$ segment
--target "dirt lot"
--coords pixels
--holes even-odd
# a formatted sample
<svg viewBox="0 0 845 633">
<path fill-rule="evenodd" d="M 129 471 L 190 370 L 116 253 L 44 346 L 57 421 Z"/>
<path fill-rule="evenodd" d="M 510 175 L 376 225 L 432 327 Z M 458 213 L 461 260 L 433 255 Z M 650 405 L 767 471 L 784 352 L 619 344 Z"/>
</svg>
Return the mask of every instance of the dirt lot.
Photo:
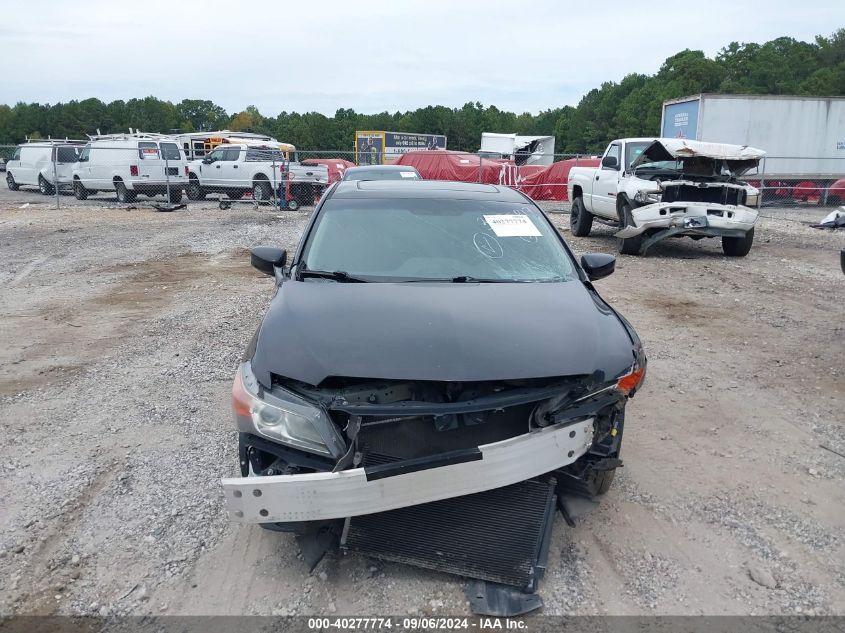
<svg viewBox="0 0 845 633">
<path fill-rule="evenodd" d="M 61 211 L 36 193 L 0 193 L 0 317 L 0 466 L 3 470 L 0 551 L 0 613 L 187 614 L 468 614 L 461 579 L 354 556 L 329 556 L 310 576 L 291 536 L 226 523 L 218 479 L 236 473 L 236 452 L 228 401 L 233 371 L 270 298 L 272 283 L 250 268 L 246 249 L 263 242 L 293 248 L 310 213 L 255 210 L 247 204 L 221 213 L 212 202 L 169 214 L 153 212 L 142 203 L 130 211 L 107 200 L 79 203 L 65 196 Z M 601 292 L 635 324 L 651 360 L 646 387 L 628 407 L 623 470 L 600 506 L 573 530 L 556 521 L 548 574 L 541 587 L 547 614 L 684 614 L 845 613 L 845 322 L 845 279 L 837 261 L 845 236 L 813 230 L 800 221 L 821 218 L 822 209 L 765 213 L 751 254 L 745 259 L 725 259 L 716 241 L 680 240 L 656 247 L 646 258 L 620 257 L 616 274 L 597 283 Z M 614 250 L 611 230 L 599 230 L 593 238 L 572 241 L 577 252 Z M 555 221 L 566 227 L 567 215 L 554 215 Z"/>
</svg>

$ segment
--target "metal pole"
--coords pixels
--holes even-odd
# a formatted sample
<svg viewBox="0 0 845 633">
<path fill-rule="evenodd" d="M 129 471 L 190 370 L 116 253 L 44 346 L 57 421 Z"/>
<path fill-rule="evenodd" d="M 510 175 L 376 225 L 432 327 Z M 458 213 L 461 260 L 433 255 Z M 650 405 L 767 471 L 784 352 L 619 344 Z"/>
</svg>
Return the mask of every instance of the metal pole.
<svg viewBox="0 0 845 633">
<path fill-rule="evenodd" d="M 273 206 L 279 206 L 277 196 L 277 186 L 276 169 L 275 154 L 275 150 L 272 150 L 272 155 L 271 153 L 272 161 L 273 181 L 272 202 Z"/>
<path fill-rule="evenodd" d="M 765 155 L 762 160 L 762 164 L 760 182 L 760 191 L 757 202 L 757 206 L 758 212 L 762 205 L 762 201 L 764 194 L 765 173 L 766 161 Z"/>
<path fill-rule="evenodd" d="M 57 166 L 58 146 L 53 146 L 53 164 L 54 186 L 56 205 L 56 209 L 60 209 L 59 188 L 59 184 Z"/>
<path fill-rule="evenodd" d="M 167 202 L 170 203 L 171 199 L 170 189 L 169 170 L 169 162 L 167 154 L 164 154 L 165 160 L 165 168 L 166 186 Z M 160 151 L 164 151 L 160 146 Z"/>
</svg>

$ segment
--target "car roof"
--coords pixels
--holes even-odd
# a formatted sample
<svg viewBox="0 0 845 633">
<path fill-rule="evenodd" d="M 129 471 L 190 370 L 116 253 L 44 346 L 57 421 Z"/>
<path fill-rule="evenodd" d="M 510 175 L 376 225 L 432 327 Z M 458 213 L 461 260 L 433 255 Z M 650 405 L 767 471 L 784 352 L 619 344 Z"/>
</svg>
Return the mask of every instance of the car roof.
<svg viewBox="0 0 845 633">
<path fill-rule="evenodd" d="M 451 181 L 423 180 L 351 180 L 339 182 L 329 195 L 329 198 L 348 199 L 389 198 L 465 199 L 525 203 L 528 199 L 522 194 L 505 186 Z"/>
<path fill-rule="evenodd" d="M 416 167 L 409 165 L 362 165 L 353 167 L 347 168 L 346 172 L 351 172 L 367 170 L 368 171 L 372 170 L 381 171 L 416 171 Z"/>
</svg>

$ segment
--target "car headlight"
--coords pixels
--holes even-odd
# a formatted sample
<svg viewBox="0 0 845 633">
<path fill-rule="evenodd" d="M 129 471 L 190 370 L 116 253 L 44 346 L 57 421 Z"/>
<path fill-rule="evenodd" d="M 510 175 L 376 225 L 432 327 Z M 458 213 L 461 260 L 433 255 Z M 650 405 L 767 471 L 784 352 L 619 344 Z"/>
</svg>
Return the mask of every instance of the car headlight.
<svg viewBox="0 0 845 633">
<path fill-rule="evenodd" d="M 639 191 L 634 196 L 634 200 L 642 204 L 651 204 L 660 202 L 662 198 L 662 192 Z"/>
<path fill-rule="evenodd" d="M 752 207 L 757 207 L 759 202 L 759 198 L 760 194 L 759 190 L 753 187 L 748 187 L 746 190 L 746 195 L 745 206 Z"/>
<path fill-rule="evenodd" d="M 233 384 L 233 407 L 236 425 L 241 429 L 251 430 L 273 441 L 298 449 L 326 456 L 340 457 L 345 450 L 344 443 L 337 429 L 324 409 L 281 387 L 275 387 L 271 390 L 261 390 L 248 362 L 243 362 L 239 368 Z"/>
</svg>

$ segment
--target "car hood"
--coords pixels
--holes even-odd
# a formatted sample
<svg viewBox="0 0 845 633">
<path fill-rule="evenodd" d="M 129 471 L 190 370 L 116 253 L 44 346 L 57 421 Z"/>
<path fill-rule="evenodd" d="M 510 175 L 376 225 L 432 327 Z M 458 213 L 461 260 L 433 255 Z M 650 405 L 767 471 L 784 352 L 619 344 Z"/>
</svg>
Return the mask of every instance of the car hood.
<svg viewBox="0 0 845 633">
<path fill-rule="evenodd" d="M 271 374 L 317 385 L 330 376 L 387 379 L 450 381 L 487 381 L 591 374 L 600 369 L 609 379 L 622 374 L 634 361 L 634 342 L 619 317 L 579 280 L 559 283 L 448 284 L 438 283 L 342 283 L 311 281 L 285 281 L 280 287 L 260 328 L 252 360 L 253 370 L 260 383 L 270 387 Z"/>
<path fill-rule="evenodd" d="M 737 176 L 757 166 L 759 162 L 765 155 L 764 151 L 753 147 L 719 143 L 705 142 L 685 139 L 666 138 L 655 140 L 643 150 L 641 154 L 630 164 L 631 171 L 644 163 L 688 159 L 693 158 L 708 159 L 714 163 L 724 163 L 733 175 Z"/>
</svg>

